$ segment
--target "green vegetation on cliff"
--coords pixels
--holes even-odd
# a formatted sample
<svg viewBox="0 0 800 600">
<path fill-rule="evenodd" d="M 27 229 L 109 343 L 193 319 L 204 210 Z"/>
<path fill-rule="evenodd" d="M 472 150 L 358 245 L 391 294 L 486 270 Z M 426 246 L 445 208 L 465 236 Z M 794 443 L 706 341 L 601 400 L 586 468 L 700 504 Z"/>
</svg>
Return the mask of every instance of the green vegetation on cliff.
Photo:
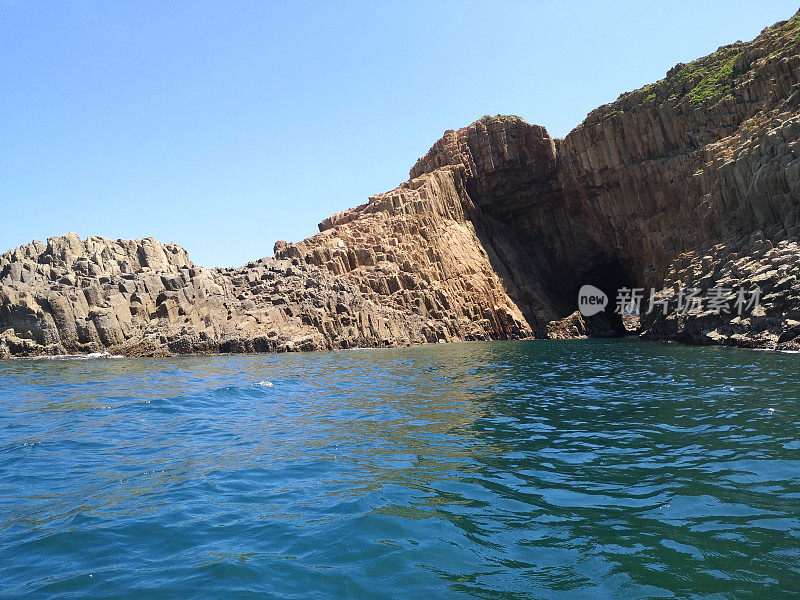
<svg viewBox="0 0 800 600">
<path fill-rule="evenodd" d="M 735 64 L 738 58 L 743 55 L 741 51 L 723 59 L 721 63 L 716 60 L 706 66 L 696 65 L 696 61 L 685 66 L 677 76 L 678 81 L 693 82 L 699 80 L 688 93 L 691 102 L 696 104 L 705 102 L 714 99 L 718 101 L 733 97 L 733 88 L 735 81 Z"/>
<path fill-rule="evenodd" d="M 615 101 L 596 110 L 590 120 L 603 120 L 663 103 L 678 104 L 687 100 L 692 104 L 712 106 L 720 102 L 736 98 L 738 85 L 744 81 L 756 61 L 779 59 L 787 53 L 794 52 L 800 41 L 800 12 L 788 20 L 777 23 L 763 32 L 758 38 L 749 42 L 738 42 L 720 48 L 713 53 L 686 64 L 680 63 L 671 69 L 664 78 L 633 91 L 624 93 Z"/>
</svg>

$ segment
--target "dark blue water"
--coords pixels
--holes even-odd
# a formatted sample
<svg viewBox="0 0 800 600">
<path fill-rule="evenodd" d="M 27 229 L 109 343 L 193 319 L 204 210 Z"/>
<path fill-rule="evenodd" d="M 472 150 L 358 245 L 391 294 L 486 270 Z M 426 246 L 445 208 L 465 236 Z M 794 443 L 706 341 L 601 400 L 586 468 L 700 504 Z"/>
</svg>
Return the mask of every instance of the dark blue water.
<svg viewBox="0 0 800 600">
<path fill-rule="evenodd" d="M 5 598 L 674 598 L 800 598 L 800 360 L 798 356 L 615 341 L 454 344 L 407 349 L 283 355 L 200 357 L 162 360 L 0 361 L 0 597 Z"/>
</svg>

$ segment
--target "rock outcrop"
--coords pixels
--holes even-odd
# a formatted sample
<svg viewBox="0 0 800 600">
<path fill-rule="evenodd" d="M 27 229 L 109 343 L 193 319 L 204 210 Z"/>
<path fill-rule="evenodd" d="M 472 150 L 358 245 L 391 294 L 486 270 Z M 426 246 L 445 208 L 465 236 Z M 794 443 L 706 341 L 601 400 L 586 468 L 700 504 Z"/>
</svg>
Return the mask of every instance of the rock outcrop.
<svg viewBox="0 0 800 600">
<path fill-rule="evenodd" d="M 641 315 L 644 337 L 698 343 L 794 349 L 800 342 L 800 290 L 798 268 L 800 201 L 800 14 L 767 29 L 752 42 L 732 44 L 692 63 L 676 65 L 665 78 L 597 109 L 563 139 L 552 139 L 544 128 L 513 117 L 486 117 L 460 130 L 447 132 L 411 170 L 409 180 L 395 190 L 371 197 L 367 203 L 324 220 L 317 235 L 295 244 L 278 242 L 273 255 L 236 269 L 206 269 L 192 264 L 183 248 L 149 239 L 130 241 L 68 235 L 26 245 L 0 256 L 0 357 L 106 351 L 131 355 L 207 352 L 285 351 L 397 345 L 456 340 L 539 338 L 623 334 L 630 325 L 612 311 L 585 320 L 574 313 L 579 286 L 590 283 L 613 297 L 620 287 L 668 288 L 760 286 L 764 293 L 760 310 L 746 317 L 732 314 Z"/>
<path fill-rule="evenodd" d="M 345 213 L 320 226 L 323 232 L 299 244 L 276 243 L 275 255 L 235 269 L 206 269 L 192 264 L 183 248 L 173 244 L 165 246 L 152 239 L 113 241 L 93 236 L 84 241 L 72 234 L 29 244 L 0 256 L 0 356 L 104 352 L 136 356 L 177 353 L 286 351 L 398 345 L 458 340 L 529 338 L 531 330 L 505 291 L 463 210 L 452 173 L 441 172 L 375 198 L 358 210 L 355 218 Z"/>
</svg>

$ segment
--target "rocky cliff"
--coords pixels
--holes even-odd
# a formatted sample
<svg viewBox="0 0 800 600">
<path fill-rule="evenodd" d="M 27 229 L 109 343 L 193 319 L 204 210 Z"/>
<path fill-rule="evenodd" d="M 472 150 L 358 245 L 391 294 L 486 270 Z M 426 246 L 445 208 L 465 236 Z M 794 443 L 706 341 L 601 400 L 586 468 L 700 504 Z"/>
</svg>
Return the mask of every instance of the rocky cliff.
<svg viewBox="0 0 800 600">
<path fill-rule="evenodd" d="M 31 243 L 0 256 L 0 356 L 107 351 L 132 355 L 204 352 L 281 351 L 412 344 L 437 341 L 621 334 L 625 328 L 613 312 L 585 321 L 575 313 L 577 289 L 588 282 L 614 296 L 619 287 L 654 287 L 673 294 L 683 285 L 761 286 L 765 298 L 757 314 L 645 315 L 641 333 L 648 338 L 746 346 L 794 348 L 800 340 L 800 291 L 798 267 L 800 209 L 800 15 L 767 29 L 754 41 L 729 45 L 692 63 L 675 65 L 663 79 L 597 109 L 563 139 L 552 139 L 544 128 L 513 117 L 486 117 L 458 131 L 448 131 L 411 170 L 409 180 L 393 191 L 371 197 L 367 203 L 324 220 L 318 234 L 297 244 L 276 243 L 274 255 L 235 269 L 206 269 L 192 264 L 183 249 L 150 239 L 129 241 L 70 235 Z"/>
</svg>

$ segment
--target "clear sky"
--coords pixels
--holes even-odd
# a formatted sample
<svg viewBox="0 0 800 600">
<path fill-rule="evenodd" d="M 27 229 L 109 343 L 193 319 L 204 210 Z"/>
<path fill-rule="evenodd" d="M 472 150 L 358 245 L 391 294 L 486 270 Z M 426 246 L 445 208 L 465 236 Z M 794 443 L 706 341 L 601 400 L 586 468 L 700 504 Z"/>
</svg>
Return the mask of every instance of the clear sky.
<svg viewBox="0 0 800 600">
<path fill-rule="evenodd" d="M 174 1 L 0 0 L 0 137 L 0 251 L 70 231 L 113 238 L 153 237 L 182 244 L 195 262 L 207 266 L 236 266 L 271 253 L 275 240 L 296 241 L 317 232 L 316 224 L 328 215 L 365 202 L 369 195 L 393 188 L 407 178 L 410 166 L 447 130 L 461 127 L 486 114 L 515 114 L 546 127 L 553 136 L 563 136 L 593 108 L 663 76 L 676 62 L 687 62 L 734 41 L 753 39 L 763 27 L 791 16 L 798 8 L 797 0 L 500 2 L 443 1 L 361 2 Z"/>
</svg>

